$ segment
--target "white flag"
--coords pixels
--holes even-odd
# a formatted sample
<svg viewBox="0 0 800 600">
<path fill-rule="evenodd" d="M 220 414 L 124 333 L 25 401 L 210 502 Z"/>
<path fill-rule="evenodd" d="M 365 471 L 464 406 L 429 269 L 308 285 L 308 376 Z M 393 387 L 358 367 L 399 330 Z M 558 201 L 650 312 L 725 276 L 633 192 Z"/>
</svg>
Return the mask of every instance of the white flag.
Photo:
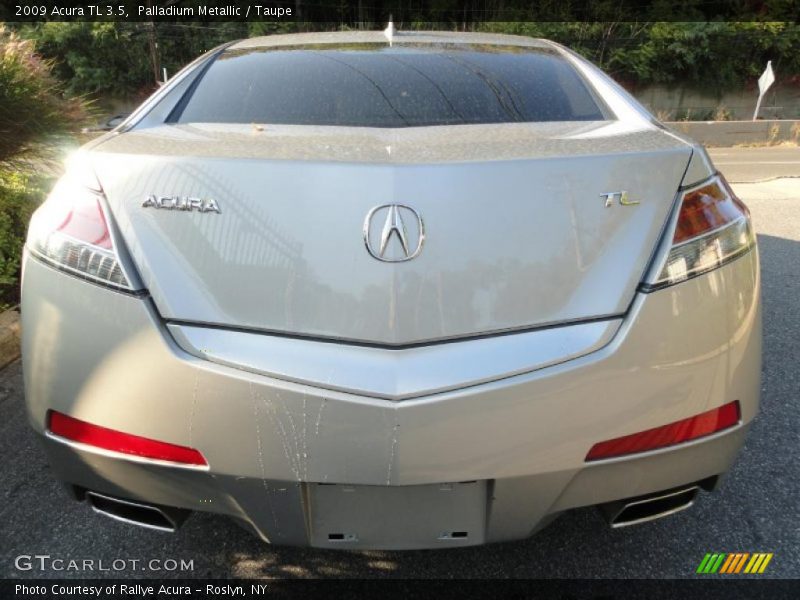
<svg viewBox="0 0 800 600">
<path fill-rule="evenodd" d="M 757 118 L 758 114 L 763 97 L 766 92 L 773 83 L 774 83 L 775 79 L 774 73 L 771 65 L 771 61 L 768 61 L 766 69 L 758 79 L 759 90 L 759 94 L 753 118 L 754 122 Z"/>
<path fill-rule="evenodd" d="M 774 73 L 771 65 L 771 61 L 768 61 L 767 66 L 765 70 L 758 80 L 759 90 L 760 95 L 763 95 L 775 81 Z"/>
</svg>

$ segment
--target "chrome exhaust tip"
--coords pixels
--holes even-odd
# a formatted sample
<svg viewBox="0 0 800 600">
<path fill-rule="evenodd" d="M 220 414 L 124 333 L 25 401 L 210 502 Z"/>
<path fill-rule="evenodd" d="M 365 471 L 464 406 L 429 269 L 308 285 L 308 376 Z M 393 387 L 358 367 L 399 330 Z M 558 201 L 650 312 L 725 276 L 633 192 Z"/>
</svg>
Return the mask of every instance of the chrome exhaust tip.
<svg viewBox="0 0 800 600">
<path fill-rule="evenodd" d="M 692 506 L 699 490 L 697 484 L 686 487 L 653 494 L 647 496 L 607 503 L 600 506 L 601 511 L 612 528 L 620 528 L 656 520 L 679 512 Z"/>
<path fill-rule="evenodd" d="M 174 533 L 190 514 L 189 510 L 148 504 L 112 497 L 92 491 L 86 491 L 85 497 L 94 512 L 118 521 L 154 530 Z"/>
</svg>

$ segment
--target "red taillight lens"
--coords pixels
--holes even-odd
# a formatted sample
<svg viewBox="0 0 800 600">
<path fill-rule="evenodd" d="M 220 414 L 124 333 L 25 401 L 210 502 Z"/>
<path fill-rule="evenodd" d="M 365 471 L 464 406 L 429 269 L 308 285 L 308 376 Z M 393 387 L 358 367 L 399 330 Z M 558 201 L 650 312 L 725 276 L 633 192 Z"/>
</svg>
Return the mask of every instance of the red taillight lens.
<svg viewBox="0 0 800 600">
<path fill-rule="evenodd" d="M 673 240 L 673 244 L 677 244 L 720 228 L 737 220 L 747 216 L 746 210 L 741 202 L 736 198 L 721 177 L 701 187 L 689 190 L 684 194 Z"/>
<path fill-rule="evenodd" d="M 115 452 L 151 459 L 205 467 L 208 463 L 199 451 L 188 447 L 162 442 L 94 425 L 55 411 L 50 411 L 48 429 L 54 435 L 76 442 Z"/>
<path fill-rule="evenodd" d="M 91 184 L 91 178 L 83 171 L 82 176 L 70 171 L 57 183 L 47 200 L 33 215 L 28 233 L 27 246 L 37 256 L 65 270 L 115 288 L 132 289 L 129 277 L 125 273 L 114 245 L 108 220 L 103 208 L 103 195 L 98 183 Z"/>
<path fill-rule="evenodd" d="M 591 448 L 586 457 L 587 461 L 605 459 L 663 448 L 709 435 L 736 425 L 740 419 L 740 409 L 738 400 L 707 412 L 662 426 L 633 434 L 597 443 Z"/>
<path fill-rule="evenodd" d="M 700 186 L 687 190 L 683 193 L 671 247 L 663 265 L 659 266 L 656 278 L 644 284 L 645 291 L 650 291 L 678 283 L 692 277 L 719 267 L 746 252 L 755 245 L 755 237 L 752 231 L 748 209 L 734 194 L 722 176 L 718 175 Z"/>
<path fill-rule="evenodd" d="M 88 194 L 78 196 L 70 203 L 63 207 L 66 213 L 56 231 L 82 242 L 108 250 L 113 250 L 110 234 L 104 213 L 98 198 Z"/>
</svg>

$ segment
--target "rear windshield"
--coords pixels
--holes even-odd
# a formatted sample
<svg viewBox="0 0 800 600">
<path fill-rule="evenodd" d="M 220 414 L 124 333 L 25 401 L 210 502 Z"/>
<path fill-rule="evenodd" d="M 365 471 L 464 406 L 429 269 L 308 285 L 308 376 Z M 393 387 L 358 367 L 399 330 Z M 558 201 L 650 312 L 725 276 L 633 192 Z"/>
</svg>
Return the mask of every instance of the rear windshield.
<svg viewBox="0 0 800 600">
<path fill-rule="evenodd" d="M 387 46 L 383 44 L 364 44 L 339 47 L 330 45 L 226 50 L 209 66 L 199 82 L 175 110 L 169 121 L 184 123 L 241 123 L 352 126 L 389 128 L 461 124 L 560 121 L 606 120 L 605 110 L 570 64 L 550 48 L 454 45 Z"/>
</svg>

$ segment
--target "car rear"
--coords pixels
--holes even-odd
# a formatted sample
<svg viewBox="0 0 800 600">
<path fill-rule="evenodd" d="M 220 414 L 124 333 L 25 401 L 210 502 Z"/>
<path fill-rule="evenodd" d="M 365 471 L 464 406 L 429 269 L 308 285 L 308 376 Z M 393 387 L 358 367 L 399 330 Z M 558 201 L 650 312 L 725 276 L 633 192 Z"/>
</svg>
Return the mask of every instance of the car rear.
<svg viewBox="0 0 800 600">
<path fill-rule="evenodd" d="M 593 66 L 554 44 L 524 38 L 443 34 L 397 35 L 390 44 L 380 33 L 285 35 L 241 42 L 213 52 L 188 68 L 117 131 L 84 150 L 31 223 L 23 283 L 23 346 L 28 410 L 59 477 L 100 512 L 156 528 L 173 529 L 192 509 L 230 515 L 272 543 L 358 548 L 450 547 L 525 537 L 561 510 L 598 504 L 617 527 L 663 516 L 691 505 L 699 489 L 712 489 L 730 466 L 757 409 L 760 371 L 759 273 L 749 214 L 699 148 L 667 131 Z"/>
</svg>

